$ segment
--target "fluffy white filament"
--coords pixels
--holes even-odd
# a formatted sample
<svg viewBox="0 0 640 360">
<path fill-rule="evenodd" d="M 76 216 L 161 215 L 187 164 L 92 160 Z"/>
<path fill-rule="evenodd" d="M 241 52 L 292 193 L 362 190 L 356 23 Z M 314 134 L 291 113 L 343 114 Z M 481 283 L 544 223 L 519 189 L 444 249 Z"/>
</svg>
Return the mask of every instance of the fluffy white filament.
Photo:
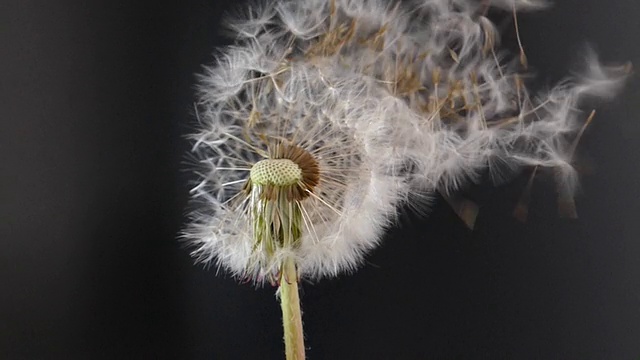
<svg viewBox="0 0 640 360">
<path fill-rule="evenodd" d="M 244 15 L 229 22 L 238 42 L 224 50 L 214 66 L 208 67 L 201 77 L 198 110 L 201 128 L 194 136 L 194 151 L 204 166 L 200 182 L 193 190 L 194 197 L 204 202 L 185 235 L 195 248 L 193 253 L 199 261 L 216 264 L 237 276 L 260 282 L 278 271 L 278 264 L 286 257 L 294 257 L 302 276 L 315 279 L 351 270 L 361 263 L 365 253 L 377 245 L 385 226 L 393 220 L 399 201 L 411 198 L 409 194 L 451 193 L 488 172 L 495 182 L 505 181 L 524 166 L 552 167 L 563 194 L 570 197 L 577 187 L 577 175 L 572 166 L 573 140 L 587 117 L 579 108 L 586 97 L 608 98 L 615 94 L 626 74 L 622 68 L 603 67 L 592 52 L 587 51 L 584 70 L 540 95 L 528 93 L 524 54 L 519 60 L 499 48 L 500 34 L 485 14 L 490 6 L 510 12 L 538 10 L 548 4 L 538 0 L 417 0 L 410 2 L 371 0 L 281 0 L 251 7 Z M 316 192 L 300 202 L 305 224 L 299 248 L 281 249 L 268 258 L 255 249 L 248 201 L 242 189 L 254 164 L 266 157 L 268 147 L 279 140 L 298 145 L 318 159 L 321 180 Z"/>
</svg>

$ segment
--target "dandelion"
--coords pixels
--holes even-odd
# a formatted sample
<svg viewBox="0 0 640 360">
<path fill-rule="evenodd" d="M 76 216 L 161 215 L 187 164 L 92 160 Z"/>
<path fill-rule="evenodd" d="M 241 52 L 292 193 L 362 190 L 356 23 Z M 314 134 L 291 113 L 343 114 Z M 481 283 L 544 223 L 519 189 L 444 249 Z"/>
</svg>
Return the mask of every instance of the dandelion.
<svg viewBox="0 0 640 360">
<path fill-rule="evenodd" d="M 527 89 L 528 67 L 515 12 L 540 9 L 548 4 L 537 0 L 423 0 L 411 2 L 387 2 L 380 0 L 282 0 L 251 8 L 246 14 L 229 22 L 238 42 L 220 52 L 216 62 L 201 75 L 197 111 L 200 129 L 193 137 L 193 151 L 199 162 L 200 180 L 191 192 L 200 205 L 185 233 L 198 261 L 225 271 L 241 280 L 261 285 L 267 282 L 279 286 L 287 359 L 304 359 L 303 334 L 297 284 L 300 279 L 316 280 L 356 270 L 369 250 L 376 247 L 386 226 L 394 221 L 399 203 L 415 206 L 440 192 L 470 228 L 474 226 L 477 206 L 456 193 L 467 184 L 479 181 L 486 172 L 496 184 L 508 180 L 525 168 L 552 169 L 557 183 L 561 207 L 570 213 L 578 179 L 571 160 L 584 127 L 592 120 L 579 110 L 586 97 L 610 98 L 620 87 L 629 69 L 602 66 L 593 52 L 585 52 L 586 71 L 560 83 L 546 92 L 533 94 Z M 490 7 L 512 12 L 520 55 L 515 58 L 500 48 L 500 33 L 486 14 Z M 521 217 L 528 197 L 527 190 L 518 208 Z"/>
</svg>

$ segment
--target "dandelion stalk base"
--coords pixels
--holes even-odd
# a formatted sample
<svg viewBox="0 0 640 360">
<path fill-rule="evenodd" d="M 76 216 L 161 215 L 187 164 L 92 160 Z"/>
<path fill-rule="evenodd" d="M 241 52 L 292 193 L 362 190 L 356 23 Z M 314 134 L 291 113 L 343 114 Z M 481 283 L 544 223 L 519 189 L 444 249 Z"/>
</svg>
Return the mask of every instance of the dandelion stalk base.
<svg viewBox="0 0 640 360">
<path fill-rule="evenodd" d="M 283 320 L 283 324 L 286 360 L 305 360 L 305 353 L 303 332 L 299 294 L 298 290 L 296 266 L 293 259 L 286 259 L 282 267 L 282 271 L 280 281 L 280 298 Z"/>
</svg>

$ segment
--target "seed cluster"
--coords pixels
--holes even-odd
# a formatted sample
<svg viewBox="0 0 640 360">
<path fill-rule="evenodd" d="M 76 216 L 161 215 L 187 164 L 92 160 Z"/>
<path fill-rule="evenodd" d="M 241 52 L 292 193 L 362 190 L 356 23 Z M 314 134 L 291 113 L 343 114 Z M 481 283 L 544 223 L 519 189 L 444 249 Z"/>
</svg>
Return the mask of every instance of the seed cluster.
<svg viewBox="0 0 640 360">
<path fill-rule="evenodd" d="M 195 136 L 194 151 L 207 167 L 193 193 L 208 206 L 195 214 L 186 236 L 192 241 L 198 261 L 216 264 L 237 276 L 261 283 L 279 278 L 283 259 L 293 256 L 300 275 L 311 280 L 352 271 L 362 264 L 365 255 L 377 246 L 385 229 L 397 219 L 398 204 L 420 205 L 440 192 L 471 229 L 479 207 L 458 192 L 469 184 L 489 179 L 500 185 L 527 170 L 532 175 L 518 207 L 518 219 L 524 219 L 534 175 L 552 176 L 558 188 L 560 211 L 575 217 L 573 197 L 579 181 L 573 161 L 576 144 L 592 117 L 582 112 L 585 99 L 610 98 L 622 87 L 629 68 L 602 65 L 593 51 L 587 50 L 581 61 L 587 66 L 556 86 L 533 93 L 528 85 L 532 79 L 520 40 L 516 13 L 543 8 L 545 0 L 273 0 L 251 8 L 245 16 L 230 23 L 236 35 L 236 43 L 222 50 L 214 66 L 207 67 L 202 77 L 197 112 L 202 128 Z M 500 27 L 487 17 L 493 10 L 510 12 L 520 55 L 500 46 Z"/>
</svg>

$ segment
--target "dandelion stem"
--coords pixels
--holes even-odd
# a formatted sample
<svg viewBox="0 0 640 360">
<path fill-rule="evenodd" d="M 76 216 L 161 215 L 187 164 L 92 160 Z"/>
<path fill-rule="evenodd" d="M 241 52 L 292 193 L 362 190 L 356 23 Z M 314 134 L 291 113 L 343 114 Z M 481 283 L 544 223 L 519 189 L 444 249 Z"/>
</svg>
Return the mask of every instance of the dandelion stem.
<svg viewBox="0 0 640 360">
<path fill-rule="evenodd" d="M 280 283 L 280 299 L 283 318 L 283 323 L 286 360 L 305 360 L 305 353 L 302 323 L 300 303 L 298 290 L 296 265 L 293 259 L 288 258 L 283 262 Z"/>
</svg>

